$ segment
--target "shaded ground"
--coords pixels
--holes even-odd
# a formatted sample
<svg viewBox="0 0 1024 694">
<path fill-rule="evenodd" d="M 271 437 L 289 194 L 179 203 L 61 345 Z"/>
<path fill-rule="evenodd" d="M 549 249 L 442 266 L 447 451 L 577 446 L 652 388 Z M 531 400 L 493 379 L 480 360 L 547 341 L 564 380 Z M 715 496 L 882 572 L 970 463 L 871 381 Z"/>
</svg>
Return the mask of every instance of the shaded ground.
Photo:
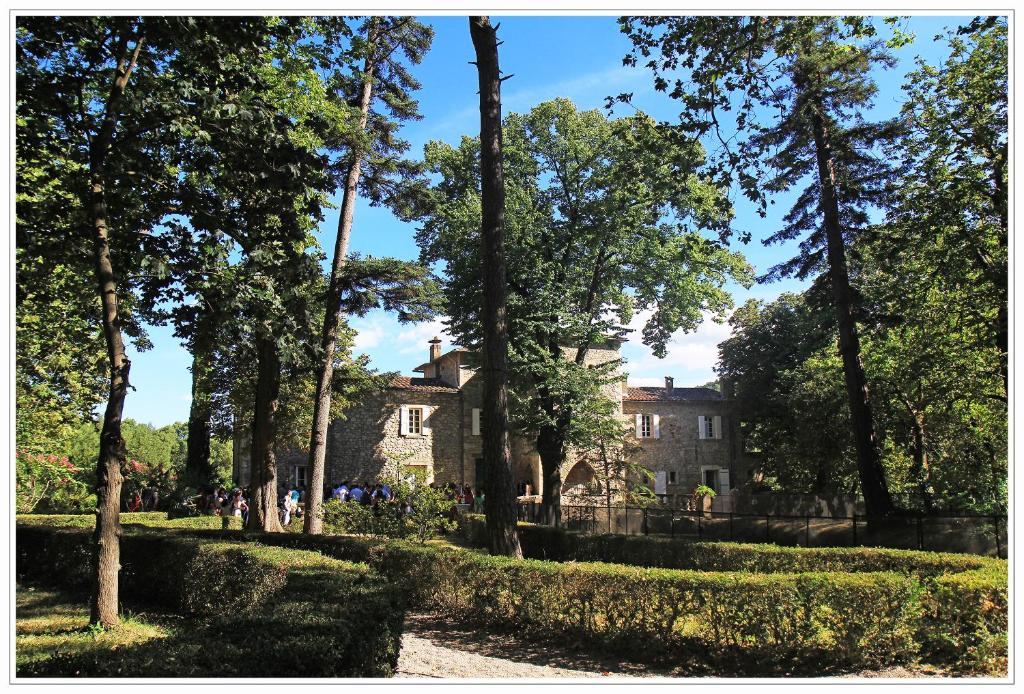
<svg viewBox="0 0 1024 694">
<path fill-rule="evenodd" d="M 94 651 L 110 651 L 118 648 L 142 644 L 151 640 L 166 638 L 171 631 L 163 618 L 154 619 L 152 615 L 126 612 L 119 627 L 106 631 L 97 631 L 89 628 L 88 600 L 86 596 L 78 596 L 18 585 L 16 595 L 16 668 L 48 660 L 56 656 Z"/>
</svg>

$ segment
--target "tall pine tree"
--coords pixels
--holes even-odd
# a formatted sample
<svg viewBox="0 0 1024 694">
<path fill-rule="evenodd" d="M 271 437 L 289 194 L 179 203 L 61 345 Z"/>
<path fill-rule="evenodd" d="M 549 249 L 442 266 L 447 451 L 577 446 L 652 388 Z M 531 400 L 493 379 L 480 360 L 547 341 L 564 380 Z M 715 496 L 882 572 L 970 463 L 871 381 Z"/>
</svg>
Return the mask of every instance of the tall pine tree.
<svg viewBox="0 0 1024 694">
<path fill-rule="evenodd" d="M 853 238 L 868 225 L 868 210 L 879 203 L 890 172 L 876 152 L 898 134 L 894 123 L 869 123 L 861 116 L 877 93 L 870 71 L 894 63 L 886 45 L 875 37 L 875 29 L 863 18 L 807 17 L 707 17 L 627 17 L 620 21 L 635 47 L 625 62 L 636 65 L 642 58 L 654 74 L 655 87 L 684 102 L 682 127 L 693 136 L 717 139 L 722 145 L 714 173 L 727 181 L 734 172 L 743 193 L 763 206 L 771 195 L 804 185 L 781 230 L 767 239 L 768 244 L 801 239 L 799 256 L 772 268 L 766 278 L 823 276 L 831 291 L 861 486 L 869 516 L 875 522 L 894 511 L 880 459 L 857 327 L 857 301 L 847 257 Z M 731 128 L 740 135 L 738 146 Z"/>
</svg>

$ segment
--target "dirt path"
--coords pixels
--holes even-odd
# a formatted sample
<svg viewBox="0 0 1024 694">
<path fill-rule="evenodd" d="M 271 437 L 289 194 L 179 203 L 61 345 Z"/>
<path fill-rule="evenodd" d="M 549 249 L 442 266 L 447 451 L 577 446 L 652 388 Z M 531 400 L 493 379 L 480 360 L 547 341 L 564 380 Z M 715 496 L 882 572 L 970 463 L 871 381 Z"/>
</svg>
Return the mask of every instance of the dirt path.
<svg viewBox="0 0 1024 694">
<path fill-rule="evenodd" d="M 396 677 L 405 678 L 568 678 L 647 677 L 665 674 L 652 671 L 644 666 L 607 658 L 595 657 L 559 645 L 530 643 L 510 635 L 496 634 L 437 615 L 427 614 L 408 614 Z"/>
</svg>

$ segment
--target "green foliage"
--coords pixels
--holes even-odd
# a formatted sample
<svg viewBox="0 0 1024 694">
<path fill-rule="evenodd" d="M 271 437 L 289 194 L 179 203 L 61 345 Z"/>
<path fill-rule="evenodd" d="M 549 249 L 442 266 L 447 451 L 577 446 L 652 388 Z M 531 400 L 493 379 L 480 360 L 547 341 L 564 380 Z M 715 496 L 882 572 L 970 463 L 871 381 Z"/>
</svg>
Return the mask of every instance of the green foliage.
<svg viewBox="0 0 1024 694">
<path fill-rule="evenodd" d="M 1007 26 L 1001 17 L 978 18 L 948 37 L 951 56 L 940 66 L 920 61 L 903 86 L 908 98 L 898 120 L 877 124 L 865 122 L 860 112 L 877 96 L 870 69 L 892 65 L 889 49 L 905 45 L 909 38 L 895 18 L 886 19 L 892 37 L 884 43 L 871 18 L 843 17 L 627 17 L 620 21 L 634 46 L 625 62 L 652 70 L 655 87 L 684 103 L 680 127 L 693 135 L 722 143 L 712 155 L 712 176 L 737 183 L 746 195 L 764 208 L 776 194 L 817 180 L 815 121 L 827 130 L 853 297 L 853 317 L 860 325 L 861 351 L 885 475 L 900 504 L 926 510 L 947 505 L 988 512 L 1005 506 L 1007 353 L 1008 339 L 1007 270 Z M 769 270 L 766 280 L 789 275 L 817 280 L 803 296 L 784 295 L 766 307 L 752 301 L 733 315 L 734 336 L 721 345 L 721 374 L 734 382 L 748 447 L 759 452 L 770 483 L 791 492 L 844 493 L 856 487 L 855 450 L 834 325 L 819 192 L 816 184 L 804 189 L 770 243 L 803 238 L 798 256 Z M 885 211 L 883 223 L 873 224 L 870 212 Z"/>
<path fill-rule="evenodd" d="M 88 487 L 75 477 L 81 471 L 65 456 L 35 454 L 19 449 L 16 454 L 15 464 L 16 470 L 16 509 L 18 513 L 30 513 L 36 510 L 56 512 L 72 512 L 81 511 L 88 507 L 90 500 L 94 505 L 95 499 L 89 495 Z"/>
<path fill-rule="evenodd" d="M 705 238 L 697 229 L 716 230 L 726 227 L 732 211 L 717 187 L 696 173 L 705 153 L 699 144 L 682 138 L 644 114 L 611 120 L 599 111 L 580 111 L 566 98 L 536 105 L 528 114 L 509 114 L 503 125 L 506 261 L 509 280 L 508 306 L 511 417 L 521 433 L 544 436 L 551 445 L 539 446 L 546 476 L 558 471 L 567 445 L 587 449 L 606 436 L 614 411 L 605 388 L 620 381 L 617 361 L 590 368 L 585 353 L 621 336 L 637 311 L 651 312 L 643 330 L 643 341 L 662 357 L 669 337 L 678 330 L 693 331 L 708 313 L 720 320 L 732 304 L 723 284 L 731 280 L 749 282 L 750 267 L 721 241 Z M 438 180 L 423 195 L 412 215 L 423 223 L 417 237 L 423 263 L 444 263 L 443 289 L 450 332 L 461 345 L 479 346 L 482 303 L 479 252 L 480 187 L 479 140 L 465 136 L 457 147 L 434 141 L 425 146 L 426 165 Z"/>
<path fill-rule="evenodd" d="M 454 614 L 472 613 L 477 621 L 525 632 L 607 644 L 623 654 L 661 652 L 680 659 L 699 652 L 714 662 L 743 657 L 749 669 L 776 667 L 792 658 L 815 658 L 817 668 L 837 664 L 865 666 L 912 660 L 916 654 L 915 631 L 920 614 L 920 587 L 915 578 L 891 573 L 837 574 L 757 574 L 667 570 L 589 563 L 558 564 L 532 560 L 513 561 L 453 549 L 419 548 L 393 543 L 377 549 L 372 562 L 386 574 L 408 586 L 416 603 Z M 862 610 L 864 604 L 880 605 L 879 611 Z"/>
<path fill-rule="evenodd" d="M 29 258 L 30 250 L 19 248 L 16 255 L 18 272 L 16 323 L 17 342 L 16 359 L 16 444 L 19 449 L 38 454 L 49 454 L 64 450 L 79 422 L 91 418 L 95 406 L 103 399 L 105 351 L 101 336 L 90 314 L 98 311 L 92 285 L 63 266 L 48 266 L 46 279 L 38 276 L 46 262 L 43 258 Z"/>
<path fill-rule="evenodd" d="M 919 302 L 910 300 L 925 268 L 911 269 L 908 252 L 901 262 L 883 261 L 871 246 L 862 245 L 859 266 L 864 302 L 872 319 L 862 334 L 862 355 L 869 378 L 883 462 L 892 491 L 899 495 L 901 505 L 924 509 L 930 504 L 993 513 L 1005 506 L 1006 404 L 997 396 L 1002 391 L 997 350 L 978 346 L 958 311 L 960 294 L 928 289 Z M 803 295 L 785 294 L 767 305 L 751 301 L 732 315 L 733 336 L 720 344 L 720 374 L 735 385 L 737 412 L 742 421 L 746 448 L 759 453 L 761 469 L 774 487 L 793 492 L 841 494 L 856 488 L 857 475 L 841 363 L 814 288 Z"/>
<path fill-rule="evenodd" d="M 415 537 L 421 544 L 427 540 L 455 529 L 456 523 L 450 518 L 455 505 L 444 490 L 428 485 L 422 475 L 413 474 L 390 484 L 393 497 L 391 501 L 379 501 L 377 505 L 366 505 L 356 502 L 327 501 L 323 507 L 324 529 L 330 533 L 349 533 L 397 538 Z"/>
<path fill-rule="evenodd" d="M 376 508 L 356 502 L 344 502 L 331 499 L 323 504 L 323 520 L 325 532 L 336 534 L 374 535 L 390 537 L 405 537 L 412 531 L 408 523 L 403 520 L 400 507 L 395 504 L 385 503 Z"/>
<path fill-rule="evenodd" d="M 1006 383 L 1008 339 L 1008 48 L 1006 18 L 988 17 L 976 20 L 945 37 L 951 53 L 942 65 L 930 65 L 918 59 L 918 69 L 907 76 L 903 114 L 907 132 L 886 151 L 900 166 L 900 176 L 894 183 L 884 225 L 873 245 L 887 263 L 898 267 L 903 299 L 913 307 L 939 294 L 943 303 L 957 318 L 957 329 L 966 348 L 995 353 L 995 367 Z"/>
<path fill-rule="evenodd" d="M 122 585 L 126 593 L 146 601 L 165 605 L 188 617 L 187 628 L 169 638 L 121 648 L 116 651 L 59 655 L 18 671 L 24 676 L 145 676 L 178 677 L 218 675 L 260 677 L 391 677 L 396 666 L 405 604 L 399 592 L 374 576 L 367 567 L 331 559 L 316 553 L 274 548 L 245 543 L 210 543 L 178 536 L 127 533 L 122 539 Z M 18 571 L 20 578 L 74 586 L 88 580 L 89 533 L 78 530 L 56 530 L 39 525 L 18 527 Z M 85 565 L 85 569 L 69 570 L 74 558 Z"/>
<path fill-rule="evenodd" d="M 1007 636 L 1008 624 L 1008 598 L 1006 573 L 996 570 L 989 570 L 946 575 L 937 578 L 925 604 L 926 639 L 924 645 L 926 656 L 936 660 L 951 662 L 966 671 L 998 674 L 1006 671 L 1008 652 Z"/>
<path fill-rule="evenodd" d="M 275 566 L 289 564 L 285 594 L 293 589 L 304 601 L 323 593 L 297 584 L 295 562 L 314 569 L 328 557 L 370 563 L 414 604 L 458 615 L 472 614 L 481 624 L 614 646 L 624 654 L 660 652 L 683 663 L 695 657 L 735 674 L 783 673 L 811 662 L 818 675 L 832 667 L 868 667 L 917 661 L 950 665 L 965 673 L 1005 672 L 1008 585 L 1006 561 L 974 556 L 866 548 L 815 549 L 671 540 L 651 537 L 580 535 L 545 526 L 519 525 L 525 553 L 564 561 L 515 561 L 443 546 L 344 537 L 182 530 L 130 529 L 126 536 L 136 546 L 156 591 L 161 580 L 156 540 L 177 548 L 172 556 L 198 556 L 192 544 L 205 538 L 218 540 L 208 551 L 256 557 Z M 89 555 L 84 531 L 49 528 L 63 518 L 28 516 L 18 518 L 18 572 L 26 568 L 73 583 L 89 581 Z M 482 516 L 465 517 L 463 532 L 486 541 Z M 222 588 L 242 594 L 259 588 L 254 584 Z M 319 615 L 325 604 L 302 603 L 307 612 Z M 143 519 L 147 525 L 166 521 Z M 280 549 L 259 546 L 270 542 Z"/>
<path fill-rule="evenodd" d="M 712 498 L 717 495 L 714 489 L 705 485 L 701 484 L 696 487 L 694 491 L 694 495 L 700 497 L 710 497 Z"/>
<path fill-rule="evenodd" d="M 843 572 L 896 572 L 925 578 L 979 571 L 989 574 L 1006 573 L 1006 561 L 972 555 L 874 548 L 803 548 L 727 542 L 696 542 L 692 540 L 645 536 L 579 534 L 548 526 L 520 523 L 519 527 L 524 555 L 531 558 L 559 561 L 594 561 L 650 567 L 714 571 L 740 571 L 758 573 Z M 482 517 L 469 513 L 462 520 L 459 531 L 467 543 L 476 547 L 486 546 L 481 535 Z"/>
</svg>

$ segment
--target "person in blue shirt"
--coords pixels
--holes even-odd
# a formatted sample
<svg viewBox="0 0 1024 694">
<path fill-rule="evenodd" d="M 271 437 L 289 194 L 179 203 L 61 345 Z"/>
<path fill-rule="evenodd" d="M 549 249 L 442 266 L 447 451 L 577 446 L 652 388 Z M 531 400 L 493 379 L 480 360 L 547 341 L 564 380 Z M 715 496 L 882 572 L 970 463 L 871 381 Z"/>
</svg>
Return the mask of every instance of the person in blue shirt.
<svg viewBox="0 0 1024 694">
<path fill-rule="evenodd" d="M 359 502 L 364 492 L 359 486 L 358 484 L 354 484 L 351 488 L 348 493 L 348 500 Z"/>
<path fill-rule="evenodd" d="M 335 500 L 342 501 L 346 501 L 349 489 L 348 488 L 347 483 L 340 483 L 334 490 L 332 495 Z"/>
</svg>

